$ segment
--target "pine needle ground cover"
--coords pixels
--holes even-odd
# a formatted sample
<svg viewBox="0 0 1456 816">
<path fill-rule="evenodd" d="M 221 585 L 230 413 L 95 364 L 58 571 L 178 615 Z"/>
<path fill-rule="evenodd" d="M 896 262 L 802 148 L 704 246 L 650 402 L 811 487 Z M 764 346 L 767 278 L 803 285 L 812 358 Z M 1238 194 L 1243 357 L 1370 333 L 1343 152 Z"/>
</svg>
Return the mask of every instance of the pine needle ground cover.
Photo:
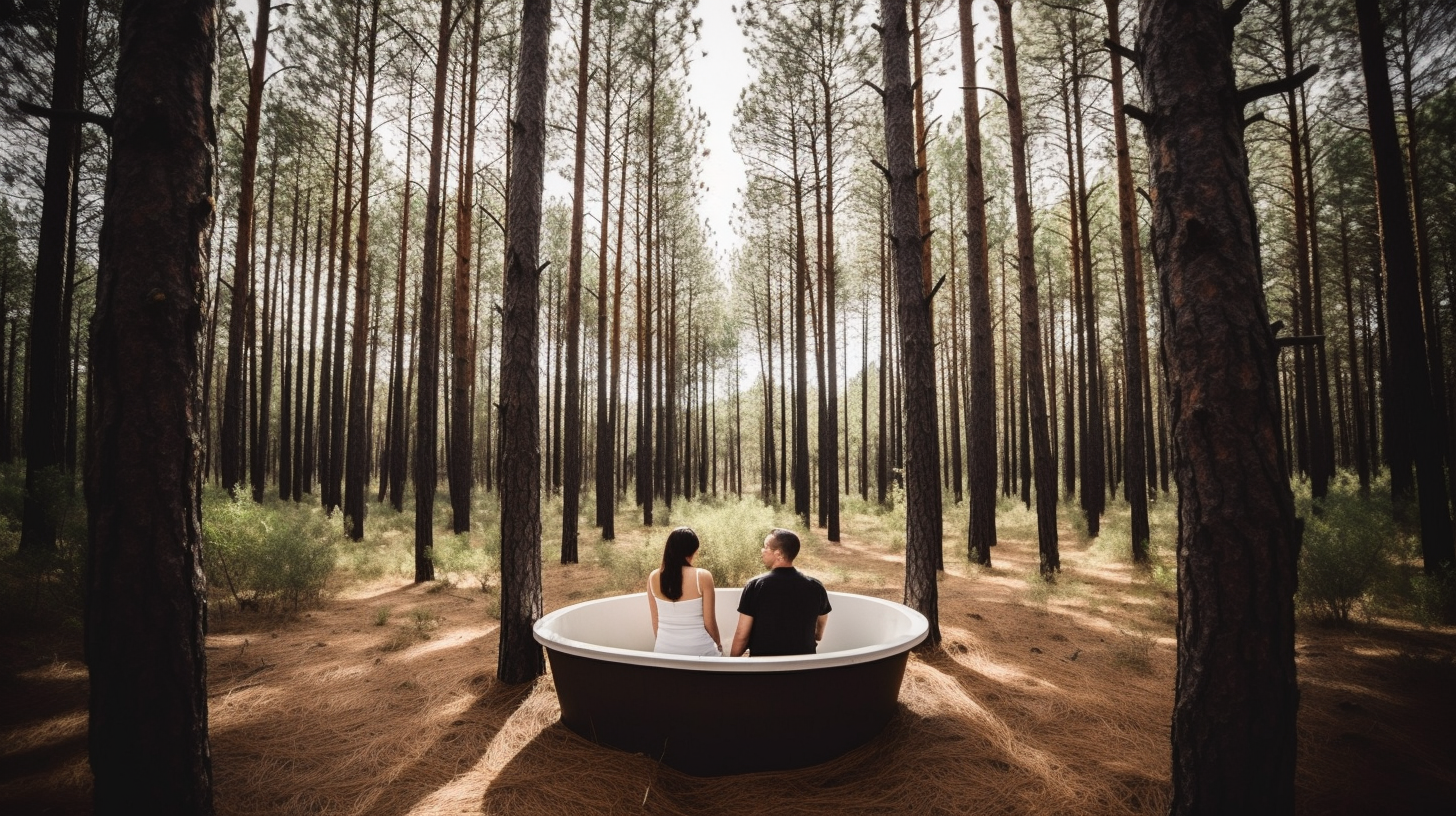
<svg viewBox="0 0 1456 816">
<path fill-rule="evenodd" d="M 407 569 L 408 525 L 379 524 L 380 535 L 355 546 L 337 542 L 339 568 L 314 606 L 252 610 L 219 605 L 208 636 L 211 738 L 218 810 L 220 814 L 898 813 L 1164 813 L 1167 808 L 1176 600 L 1171 568 L 1174 501 L 1154 505 L 1154 569 L 1134 570 L 1127 556 L 1125 509 L 1109 515 L 1101 538 L 1088 542 L 1069 521 L 1073 508 L 1061 507 L 1064 570 L 1055 585 L 1039 581 L 1033 518 L 1016 504 L 1002 507 L 993 569 L 965 563 L 963 509 L 947 503 L 946 571 L 939 583 L 943 648 L 912 655 L 900 696 L 901 712 L 879 738 L 840 759 L 808 769 L 712 779 L 684 776 L 647 757 L 597 747 L 560 726 L 551 677 L 520 687 L 497 683 L 494 587 L 486 580 L 495 550 L 490 519 L 482 515 L 478 533 L 448 542 L 449 580 L 413 586 Z M 1303 813 L 1435 812 L 1456 797 L 1456 752 L 1450 735 L 1456 630 L 1373 616 L 1340 628 L 1302 622 L 1297 647 L 1301 683 L 1299 805 Z M 8 620 L 0 694 L 0 813 L 89 813 L 90 779 L 86 756 L 86 672 L 76 638 L 26 639 Z M 899 600 L 904 556 L 887 535 L 896 518 L 856 507 L 838 544 L 809 531 L 799 565 L 834 589 Z M 543 546 L 546 608 L 638 589 L 669 527 L 630 527 L 623 518 L 616 543 L 583 541 L 581 565 L 560 566 L 550 528 Z M 795 526 L 792 517 L 712 503 L 674 507 L 671 522 L 695 524 L 717 570 L 736 572 L 754 536 L 735 536 L 734 517 L 755 525 Z"/>
</svg>

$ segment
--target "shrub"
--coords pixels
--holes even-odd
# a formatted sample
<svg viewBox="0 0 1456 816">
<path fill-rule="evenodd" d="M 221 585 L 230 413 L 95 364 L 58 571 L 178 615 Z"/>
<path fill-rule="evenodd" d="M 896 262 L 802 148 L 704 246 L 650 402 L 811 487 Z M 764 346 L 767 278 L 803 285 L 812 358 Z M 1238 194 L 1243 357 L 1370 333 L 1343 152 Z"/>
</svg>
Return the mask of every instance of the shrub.
<svg viewBox="0 0 1456 816">
<path fill-rule="evenodd" d="M 1391 517 L 1388 502 L 1375 495 L 1361 495 L 1347 475 L 1332 482 L 1328 496 L 1318 502 L 1309 499 L 1302 484 L 1297 499 L 1306 524 L 1300 556 L 1298 602 L 1307 613 L 1318 619 L 1334 622 L 1347 622 L 1356 608 L 1364 604 L 1373 589 L 1390 576 L 1400 545 L 1400 538 Z"/>
<path fill-rule="evenodd" d="M 482 592 L 488 591 L 492 577 L 498 573 L 499 551 L 499 525 L 493 525 L 485 531 L 475 535 L 465 533 L 445 538 L 437 543 L 432 552 L 437 578 L 444 580 L 454 580 L 458 577 L 465 577 L 477 584 Z M 475 538 L 480 538 L 480 544 L 472 543 Z"/>
<path fill-rule="evenodd" d="M 760 557 L 764 536 L 777 525 L 773 509 L 753 499 L 734 500 L 713 504 L 685 502 L 675 506 L 675 524 L 692 527 L 702 543 L 694 564 L 713 573 L 717 587 L 741 587 L 748 579 L 764 571 Z M 666 536 L 654 535 L 649 550 L 653 552 L 654 563 L 660 561 L 662 544 Z M 808 537 L 799 531 L 806 551 L 809 546 Z"/>
<path fill-rule="evenodd" d="M 294 610 L 321 599 L 327 582 L 335 567 L 336 554 L 331 526 L 312 509 L 287 505 L 258 505 L 243 499 L 231 500 L 217 493 L 204 502 L 203 532 L 204 542 L 204 566 L 210 584 L 242 609 L 283 608 Z"/>
</svg>

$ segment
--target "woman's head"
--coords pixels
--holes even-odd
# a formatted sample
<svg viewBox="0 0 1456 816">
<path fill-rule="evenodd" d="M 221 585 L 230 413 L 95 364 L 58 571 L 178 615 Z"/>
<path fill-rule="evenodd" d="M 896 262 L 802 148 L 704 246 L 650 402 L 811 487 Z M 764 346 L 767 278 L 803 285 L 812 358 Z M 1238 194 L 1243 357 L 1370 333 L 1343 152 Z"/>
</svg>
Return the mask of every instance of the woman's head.
<svg viewBox="0 0 1456 816">
<path fill-rule="evenodd" d="M 682 568 L 689 565 L 689 560 L 699 548 L 700 544 L 696 534 L 690 527 L 678 527 L 668 535 L 664 549 L 660 574 L 662 596 L 674 601 L 682 596 Z"/>
</svg>

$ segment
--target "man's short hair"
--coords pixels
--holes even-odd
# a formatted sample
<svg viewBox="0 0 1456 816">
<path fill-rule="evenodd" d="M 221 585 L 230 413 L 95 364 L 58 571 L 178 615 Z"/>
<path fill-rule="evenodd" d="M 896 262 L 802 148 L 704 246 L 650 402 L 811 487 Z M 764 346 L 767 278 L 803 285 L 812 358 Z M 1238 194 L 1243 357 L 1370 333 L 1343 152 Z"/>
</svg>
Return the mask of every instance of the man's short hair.
<svg viewBox="0 0 1456 816">
<path fill-rule="evenodd" d="M 785 560 L 792 562 L 797 556 L 801 548 L 801 543 L 799 538 L 794 532 L 779 528 L 774 528 L 769 535 L 769 547 L 778 551 L 784 556 Z"/>
</svg>

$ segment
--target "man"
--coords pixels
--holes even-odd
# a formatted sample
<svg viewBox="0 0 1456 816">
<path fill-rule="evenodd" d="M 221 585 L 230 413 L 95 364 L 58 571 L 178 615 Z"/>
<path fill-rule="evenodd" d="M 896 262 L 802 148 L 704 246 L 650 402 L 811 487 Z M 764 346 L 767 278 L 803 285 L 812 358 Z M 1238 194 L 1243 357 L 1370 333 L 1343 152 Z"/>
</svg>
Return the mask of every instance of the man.
<svg viewBox="0 0 1456 816">
<path fill-rule="evenodd" d="M 738 608 L 739 619 L 729 656 L 742 656 L 746 650 L 753 656 L 813 654 L 823 635 L 831 608 L 826 591 L 820 582 L 799 572 L 792 564 L 800 549 L 799 536 L 787 530 L 775 529 L 765 539 L 761 554 L 763 563 L 771 572 L 750 580 L 744 588 Z"/>
</svg>

